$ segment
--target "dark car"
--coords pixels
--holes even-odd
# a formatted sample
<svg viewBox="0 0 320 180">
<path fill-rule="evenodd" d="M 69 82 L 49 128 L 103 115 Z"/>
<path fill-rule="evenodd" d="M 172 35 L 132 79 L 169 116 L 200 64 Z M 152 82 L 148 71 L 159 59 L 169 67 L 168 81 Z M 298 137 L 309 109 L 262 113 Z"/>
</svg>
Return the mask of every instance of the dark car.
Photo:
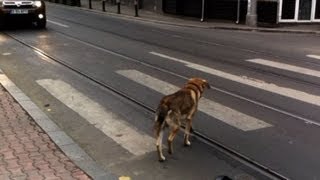
<svg viewBox="0 0 320 180">
<path fill-rule="evenodd" d="M 16 23 L 16 21 L 25 22 L 35 23 L 38 28 L 45 28 L 46 26 L 46 9 L 44 1 L 38 0 L 0 0 L 0 27 L 7 23 Z"/>
</svg>

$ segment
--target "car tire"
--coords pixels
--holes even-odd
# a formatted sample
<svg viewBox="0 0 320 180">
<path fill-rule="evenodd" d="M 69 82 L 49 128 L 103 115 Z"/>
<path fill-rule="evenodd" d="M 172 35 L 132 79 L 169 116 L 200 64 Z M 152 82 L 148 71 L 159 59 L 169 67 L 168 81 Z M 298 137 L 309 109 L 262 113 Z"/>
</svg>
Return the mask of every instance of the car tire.
<svg viewBox="0 0 320 180">
<path fill-rule="evenodd" d="M 46 18 L 44 18 L 42 19 L 37 21 L 37 28 L 40 29 L 45 29 L 46 27 Z"/>
</svg>

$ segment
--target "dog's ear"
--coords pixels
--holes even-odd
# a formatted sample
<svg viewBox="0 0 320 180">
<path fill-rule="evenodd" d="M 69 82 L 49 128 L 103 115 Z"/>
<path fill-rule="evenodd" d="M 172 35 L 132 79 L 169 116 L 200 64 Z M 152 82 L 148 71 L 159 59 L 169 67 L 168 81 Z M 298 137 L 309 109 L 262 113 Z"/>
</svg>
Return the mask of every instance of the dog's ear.
<svg viewBox="0 0 320 180">
<path fill-rule="evenodd" d="M 210 89 L 211 88 L 209 84 L 205 79 L 199 78 L 190 78 L 188 82 L 192 82 L 198 85 L 199 86 L 201 86 L 204 90 L 205 88 Z"/>
<path fill-rule="evenodd" d="M 202 83 L 203 87 L 204 88 L 210 89 L 211 88 L 209 83 L 205 80 L 203 80 L 203 85 Z"/>
</svg>

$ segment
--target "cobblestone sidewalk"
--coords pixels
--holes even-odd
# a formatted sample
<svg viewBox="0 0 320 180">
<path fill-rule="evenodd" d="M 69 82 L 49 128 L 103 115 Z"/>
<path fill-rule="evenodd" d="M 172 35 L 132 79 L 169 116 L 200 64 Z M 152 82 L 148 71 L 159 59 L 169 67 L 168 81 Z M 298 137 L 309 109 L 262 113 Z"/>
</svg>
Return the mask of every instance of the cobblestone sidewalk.
<svg viewBox="0 0 320 180">
<path fill-rule="evenodd" d="M 0 84 L 0 180 L 21 180 L 28 179 L 32 180 L 45 179 L 55 180 L 61 179 L 65 180 L 78 179 L 85 180 L 90 178 L 67 157 L 63 153 L 52 141 L 49 137 L 20 106 L 6 90 Z"/>
</svg>

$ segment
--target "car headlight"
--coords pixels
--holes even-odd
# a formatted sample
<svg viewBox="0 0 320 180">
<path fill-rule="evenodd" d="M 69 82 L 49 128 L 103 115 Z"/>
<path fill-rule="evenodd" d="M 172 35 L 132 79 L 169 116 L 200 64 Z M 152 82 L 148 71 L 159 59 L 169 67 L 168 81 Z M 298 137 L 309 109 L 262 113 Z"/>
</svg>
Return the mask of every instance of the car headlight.
<svg viewBox="0 0 320 180">
<path fill-rule="evenodd" d="M 42 6 L 42 2 L 40 1 L 36 1 L 35 0 L 34 5 L 39 8 L 40 7 Z"/>
</svg>

